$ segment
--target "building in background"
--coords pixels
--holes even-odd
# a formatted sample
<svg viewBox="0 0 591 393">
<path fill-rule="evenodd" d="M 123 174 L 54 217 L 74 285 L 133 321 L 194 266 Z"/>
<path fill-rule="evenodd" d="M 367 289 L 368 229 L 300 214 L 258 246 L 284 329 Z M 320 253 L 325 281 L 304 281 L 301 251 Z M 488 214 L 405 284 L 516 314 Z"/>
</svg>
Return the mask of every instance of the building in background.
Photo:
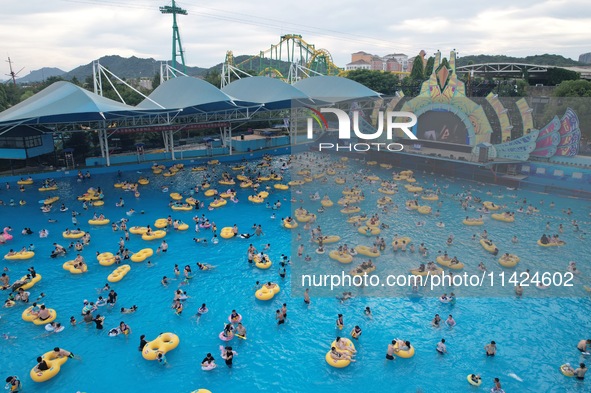
<svg viewBox="0 0 591 393">
<path fill-rule="evenodd" d="M 414 58 L 409 59 L 407 55 L 402 53 L 394 53 L 386 55 L 382 57 L 362 51 L 351 54 L 351 62 L 345 65 L 346 70 L 354 70 L 361 69 L 400 73 L 405 72 L 410 72 L 412 67 L 412 61 Z"/>
</svg>

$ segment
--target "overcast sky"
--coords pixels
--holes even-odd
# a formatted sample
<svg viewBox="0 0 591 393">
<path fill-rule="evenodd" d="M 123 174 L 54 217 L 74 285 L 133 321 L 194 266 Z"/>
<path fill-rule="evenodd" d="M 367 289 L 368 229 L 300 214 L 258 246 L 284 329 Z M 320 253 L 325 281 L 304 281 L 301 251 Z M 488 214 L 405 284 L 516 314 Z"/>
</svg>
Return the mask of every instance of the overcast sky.
<svg viewBox="0 0 591 393">
<path fill-rule="evenodd" d="M 279 42 L 279 36 L 286 34 L 301 34 L 305 40 L 319 48 L 326 48 L 332 55 L 336 64 L 342 67 L 350 61 L 350 54 L 361 50 L 380 55 L 402 52 L 411 56 L 424 49 L 429 55 L 439 49 L 445 53 L 454 48 L 462 55 L 487 54 L 502 54 L 518 56 L 548 53 L 559 54 L 575 59 L 582 53 L 591 51 L 591 0 L 473 0 L 449 1 L 421 0 L 399 1 L 315 0 L 283 1 L 242 0 L 210 1 L 195 0 L 176 2 L 190 14 L 178 17 L 187 65 L 209 67 L 223 61 L 227 50 L 232 50 L 235 55 L 256 54 Z M 3 60 L 10 56 L 17 69 L 26 67 L 20 76 L 44 66 L 58 67 L 67 71 L 105 55 L 151 57 L 159 60 L 171 58 L 172 15 L 160 15 L 159 6 L 172 4 L 164 0 L 23 0 L 4 3 L 0 15 L 0 47 Z M 8 64 L 2 62 L 0 80 L 8 71 Z"/>
</svg>

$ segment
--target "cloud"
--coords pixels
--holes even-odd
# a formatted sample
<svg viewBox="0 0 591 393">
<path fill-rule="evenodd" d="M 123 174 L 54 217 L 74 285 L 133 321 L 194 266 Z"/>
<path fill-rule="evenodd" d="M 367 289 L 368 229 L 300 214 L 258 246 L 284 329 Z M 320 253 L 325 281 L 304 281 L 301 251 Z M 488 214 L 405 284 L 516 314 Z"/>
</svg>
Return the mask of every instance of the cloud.
<svg viewBox="0 0 591 393">
<path fill-rule="evenodd" d="M 429 54 L 439 49 L 445 52 L 455 48 L 463 55 L 486 53 L 522 56 L 540 53 L 555 53 L 574 58 L 590 49 L 588 41 L 591 31 L 591 2 L 580 0 L 510 0 L 437 3 L 431 0 L 417 0 L 400 3 L 383 3 L 377 7 L 356 0 L 322 1 L 302 0 L 290 3 L 250 2 L 229 0 L 222 3 L 188 2 L 176 3 L 189 11 L 189 15 L 177 17 L 188 65 L 208 67 L 223 61 L 227 50 L 232 50 L 235 55 L 256 54 L 278 43 L 283 34 L 301 34 L 306 42 L 330 51 L 336 64 L 342 66 L 349 62 L 351 53 L 361 50 L 381 55 L 396 52 L 414 55 L 424 48 Z M 3 44 L 3 57 L 9 55 L 19 68 L 25 66 L 25 72 L 45 66 L 55 66 L 68 70 L 108 54 L 166 59 L 171 56 L 172 16 L 160 14 L 158 8 L 165 1 L 147 0 L 29 0 L 7 4 L 0 15 L 0 39 Z"/>
</svg>

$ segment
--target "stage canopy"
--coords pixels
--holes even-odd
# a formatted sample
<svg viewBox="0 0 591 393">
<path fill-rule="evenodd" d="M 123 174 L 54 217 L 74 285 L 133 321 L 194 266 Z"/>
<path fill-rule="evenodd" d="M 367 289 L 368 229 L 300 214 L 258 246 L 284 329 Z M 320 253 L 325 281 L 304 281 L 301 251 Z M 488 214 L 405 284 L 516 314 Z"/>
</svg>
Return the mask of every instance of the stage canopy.
<svg viewBox="0 0 591 393">
<path fill-rule="evenodd" d="M 132 106 L 126 105 L 93 93 L 69 82 L 61 81 L 53 84 L 22 102 L 0 113 L 0 126 L 14 124 L 41 124 L 83 122 L 116 119 L 126 116 L 136 116 L 138 110 Z"/>
<path fill-rule="evenodd" d="M 149 110 L 154 109 L 183 109 L 183 114 L 194 112 L 213 112 L 234 109 L 246 106 L 258 106 L 258 104 L 240 101 L 236 100 L 223 92 L 211 84 L 203 80 L 186 76 L 180 76 L 168 80 L 160 85 L 145 99 L 136 107 Z"/>
<path fill-rule="evenodd" d="M 315 101 L 322 101 L 330 103 L 336 103 L 364 99 L 379 98 L 380 94 L 355 81 L 345 78 L 334 76 L 317 76 L 310 78 L 306 78 L 296 82 L 293 86 L 304 93 Z"/>
</svg>

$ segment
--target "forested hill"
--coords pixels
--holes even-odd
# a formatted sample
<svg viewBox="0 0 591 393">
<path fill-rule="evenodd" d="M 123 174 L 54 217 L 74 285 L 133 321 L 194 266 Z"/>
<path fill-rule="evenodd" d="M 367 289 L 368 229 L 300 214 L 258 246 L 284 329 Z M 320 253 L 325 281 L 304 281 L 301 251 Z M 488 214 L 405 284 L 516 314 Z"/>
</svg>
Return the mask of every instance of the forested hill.
<svg viewBox="0 0 591 393">
<path fill-rule="evenodd" d="M 523 57 L 516 57 L 501 55 L 475 55 L 463 56 L 457 59 L 457 65 L 460 66 L 471 64 L 496 63 L 520 63 L 541 65 L 562 66 L 577 66 L 583 64 L 570 58 L 566 58 L 560 55 L 548 54 L 544 54 L 542 55 L 535 55 Z"/>
</svg>

